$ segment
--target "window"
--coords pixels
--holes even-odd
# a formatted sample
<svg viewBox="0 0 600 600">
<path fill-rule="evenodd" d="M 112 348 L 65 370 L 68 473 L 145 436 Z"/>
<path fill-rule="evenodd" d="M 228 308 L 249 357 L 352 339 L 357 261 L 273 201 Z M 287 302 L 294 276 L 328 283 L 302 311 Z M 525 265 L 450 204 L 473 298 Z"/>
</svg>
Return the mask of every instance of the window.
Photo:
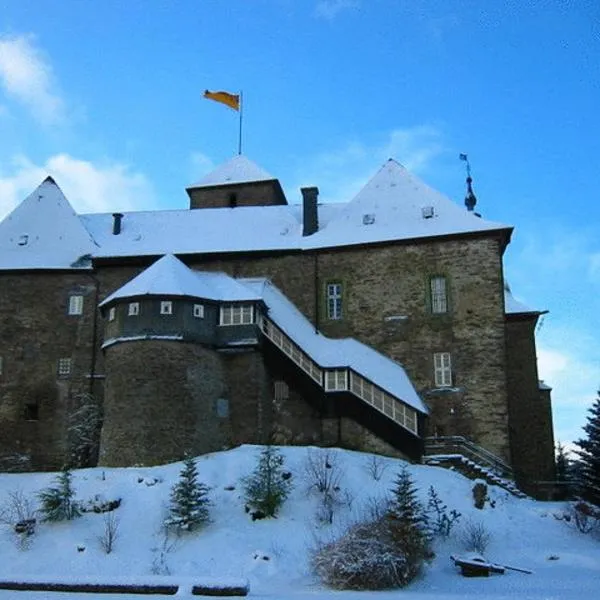
<svg viewBox="0 0 600 600">
<path fill-rule="evenodd" d="M 160 306 L 160 314 L 165 315 L 170 315 L 174 312 L 173 311 L 172 301 L 161 301 Z"/>
<path fill-rule="evenodd" d="M 204 305 L 200 304 L 194 304 L 193 307 L 193 316 L 197 318 L 204 318 Z"/>
<path fill-rule="evenodd" d="M 39 421 L 39 405 L 36 403 L 27 403 L 24 407 L 24 412 L 23 416 L 26 421 Z"/>
<path fill-rule="evenodd" d="M 440 276 L 435 276 L 430 279 L 430 287 L 431 309 L 432 313 L 439 314 L 447 313 L 448 309 L 446 277 Z"/>
<path fill-rule="evenodd" d="M 219 418 L 229 418 L 229 399 L 221 397 L 217 399 L 216 404 L 216 411 Z"/>
<path fill-rule="evenodd" d="M 339 391 L 348 389 L 348 374 L 346 369 L 338 370 L 325 371 L 325 391 Z"/>
<path fill-rule="evenodd" d="M 220 325 L 242 325 L 254 323 L 254 306 L 250 304 L 244 304 L 240 305 L 223 305 L 220 309 Z"/>
<path fill-rule="evenodd" d="M 108 320 L 111 321 L 115 321 L 116 311 L 115 307 L 111 307 L 109 310 L 108 316 Z"/>
<path fill-rule="evenodd" d="M 130 302 L 128 306 L 128 316 L 135 316 L 139 315 L 139 302 Z"/>
<path fill-rule="evenodd" d="M 342 283 L 329 283 L 326 288 L 327 304 L 327 317 L 331 320 L 338 320 L 342 319 Z"/>
<path fill-rule="evenodd" d="M 436 387 L 448 387 L 452 386 L 451 356 L 449 352 L 442 352 L 438 353 L 434 353 L 434 378 Z"/>
<path fill-rule="evenodd" d="M 58 361 L 57 371 L 59 376 L 67 376 L 71 374 L 72 362 L 72 358 L 60 358 Z"/>
<path fill-rule="evenodd" d="M 285 381 L 274 381 L 274 401 L 283 401 L 289 399 L 289 388 Z"/>
<path fill-rule="evenodd" d="M 69 297 L 69 301 L 68 314 L 71 315 L 81 315 L 83 312 L 83 295 L 72 295 Z"/>
</svg>

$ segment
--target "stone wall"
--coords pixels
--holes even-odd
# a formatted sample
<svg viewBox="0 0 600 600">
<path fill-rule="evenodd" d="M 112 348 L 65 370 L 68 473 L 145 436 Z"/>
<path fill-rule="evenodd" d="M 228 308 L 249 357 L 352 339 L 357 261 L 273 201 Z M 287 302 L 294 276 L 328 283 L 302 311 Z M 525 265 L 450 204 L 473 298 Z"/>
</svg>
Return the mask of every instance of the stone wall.
<svg viewBox="0 0 600 600">
<path fill-rule="evenodd" d="M 511 450 L 514 460 L 514 467 L 517 483 L 526 491 L 531 481 L 553 481 L 555 476 L 553 426 L 549 391 L 539 390 L 535 341 L 535 330 L 537 314 L 520 317 L 508 317 L 506 325 L 508 380 Z"/>
<path fill-rule="evenodd" d="M 94 321 L 96 317 L 96 283 L 91 273 L 72 272 L 0 272 L 0 354 L 2 358 L 2 373 L 0 377 L 0 457 L 17 454 L 27 458 L 24 467 L 37 470 L 61 468 L 68 461 L 67 426 L 68 416 L 73 398 L 83 393 L 93 392 L 100 400 L 101 392 L 94 388 L 97 372 L 94 367 Z M 83 315 L 67 315 L 70 294 L 84 295 Z M 70 375 L 59 376 L 57 370 L 59 358 L 71 358 L 72 368 Z"/>
<path fill-rule="evenodd" d="M 276 180 L 261 181 L 218 186 L 191 188 L 187 189 L 190 200 L 190 209 L 229 208 L 251 206 L 263 206 L 287 204 L 280 183 Z"/>
</svg>

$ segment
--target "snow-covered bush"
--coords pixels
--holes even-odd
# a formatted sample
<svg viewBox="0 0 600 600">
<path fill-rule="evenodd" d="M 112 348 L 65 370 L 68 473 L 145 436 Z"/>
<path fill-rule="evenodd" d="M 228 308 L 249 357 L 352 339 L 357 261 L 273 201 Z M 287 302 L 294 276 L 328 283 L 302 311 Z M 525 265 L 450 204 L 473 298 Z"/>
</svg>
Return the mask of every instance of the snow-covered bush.
<svg viewBox="0 0 600 600">
<path fill-rule="evenodd" d="M 308 451 L 304 467 L 305 476 L 309 489 L 314 489 L 319 492 L 325 494 L 332 495 L 339 490 L 343 476 L 343 469 L 338 456 L 329 449 L 312 449 L 311 447 Z"/>
<path fill-rule="evenodd" d="M 183 531 L 190 531 L 209 521 L 209 509 L 210 502 L 208 495 L 209 488 L 204 484 L 198 481 L 198 473 L 194 457 L 186 456 L 180 475 L 179 481 L 172 487 L 170 499 L 169 515 L 163 524 L 168 527 Z"/>
<path fill-rule="evenodd" d="M 74 500 L 75 492 L 72 486 L 72 474 L 69 469 L 65 469 L 55 477 L 56 486 L 47 488 L 39 492 L 38 497 L 41 503 L 40 511 L 44 521 L 54 521 L 71 520 L 81 515 L 78 503 Z"/>
<path fill-rule="evenodd" d="M 374 481 L 380 481 L 386 471 L 388 466 L 385 460 L 381 455 L 373 454 L 367 459 L 366 466 L 367 471 Z"/>
<path fill-rule="evenodd" d="M 104 513 L 104 529 L 102 534 L 98 539 L 103 550 L 106 554 L 110 554 L 114 548 L 114 545 L 118 537 L 119 521 L 114 512 L 112 511 Z"/>
<path fill-rule="evenodd" d="M 275 517 L 279 509 L 289 494 L 291 487 L 291 479 L 284 471 L 284 459 L 281 453 L 274 446 L 266 445 L 261 452 L 258 463 L 253 473 L 244 480 L 244 488 L 247 510 L 252 511 L 253 519 L 269 517 Z"/>
<path fill-rule="evenodd" d="M 482 482 L 476 482 L 472 489 L 474 504 L 475 508 L 479 509 L 483 509 L 486 501 L 488 499 L 487 490 L 487 485 Z"/>
</svg>

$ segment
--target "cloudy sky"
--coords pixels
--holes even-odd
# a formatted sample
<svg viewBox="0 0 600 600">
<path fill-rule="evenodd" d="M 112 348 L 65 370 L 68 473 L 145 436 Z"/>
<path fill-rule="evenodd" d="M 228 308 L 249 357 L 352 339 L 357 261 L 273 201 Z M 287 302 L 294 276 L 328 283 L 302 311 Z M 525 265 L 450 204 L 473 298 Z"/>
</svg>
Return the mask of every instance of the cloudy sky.
<svg viewBox="0 0 600 600">
<path fill-rule="evenodd" d="M 185 187 L 237 152 L 238 122 L 236 112 L 201 97 L 205 88 L 244 92 L 244 153 L 282 181 L 291 202 L 299 201 L 299 185 L 319 185 L 322 201 L 348 200 L 388 157 L 394 157 L 434 187 L 461 203 L 464 196 L 464 166 L 457 154 L 467 152 L 472 166 L 479 211 L 487 218 L 516 226 L 506 257 L 506 275 L 517 298 L 536 308 L 549 310 L 538 329 L 540 376 L 553 387 L 556 438 L 566 443 L 576 439 L 600 384 L 600 109 L 600 4 L 595 0 L 471 0 L 111 0 L 0 0 L 0 219 L 51 172 L 78 212 L 186 207 Z"/>
</svg>

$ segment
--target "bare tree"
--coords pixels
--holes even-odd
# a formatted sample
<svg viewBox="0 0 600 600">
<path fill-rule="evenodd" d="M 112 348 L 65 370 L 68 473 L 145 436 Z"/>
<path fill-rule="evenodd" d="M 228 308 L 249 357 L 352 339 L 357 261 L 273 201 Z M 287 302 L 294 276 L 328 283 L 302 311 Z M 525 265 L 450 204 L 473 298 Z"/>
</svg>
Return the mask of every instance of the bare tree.
<svg viewBox="0 0 600 600">
<path fill-rule="evenodd" d="M 388 465 L 382 456 L 376 454 L 372 454 L 367 461 L 366 467 L 367 471 L 372 478 L 376 481 L 380 481 L 383 475 L 387 469 Z"/>
<path fill-rule="evenodd" d="M 114 548 L 114 545 L 118 537 L 119 521 L 118 517 L 115 515 L 114 511 L 104 513 L 104 530 L 102 535 L 98 538 L 102 548 L 106 554 L 110 554 Z"/>
</svg>

